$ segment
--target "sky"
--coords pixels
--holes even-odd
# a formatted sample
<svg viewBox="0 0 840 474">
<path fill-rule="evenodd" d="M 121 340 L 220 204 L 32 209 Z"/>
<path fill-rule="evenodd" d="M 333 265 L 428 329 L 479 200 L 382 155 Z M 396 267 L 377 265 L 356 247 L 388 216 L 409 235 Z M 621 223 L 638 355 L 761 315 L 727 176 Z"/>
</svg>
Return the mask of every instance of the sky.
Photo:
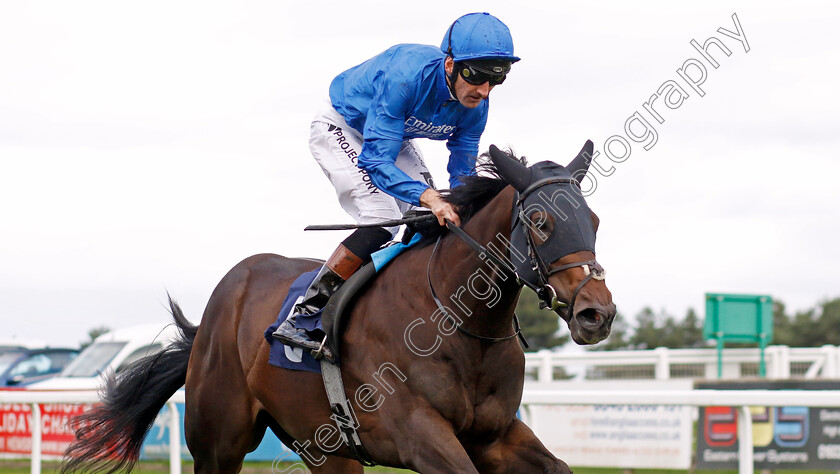
<svg viewBox="0 0 840 474">
<path fill-rule="evenodd" d="M 836 83 L 840 73 L 839 6 L 833 2 L 687 2 L 373 1 L 120 2 L 85 1 L 5 2 L 0 5 L 0 338 L 37 339 L 53 345 L 78 345 L 94 327 L 119 328 L 167 320 L 166 296 L 169 291 L 192 321 L 199 322 L 208 297 L 222 276 L 239 261 L 257 252 L 324 258 L 349 232 L 303 232 L 306 224 L 351 223 L 308 149 L 308 127 L 334 76 L 397 43 L 438 44 L 456 17 L 474 11 L 491 11 L 511 28 L 519 61 L 506 82 L 492 91 L 490 118 L 479 148 L 509 146 L 532 161 L 569 162 L 587 138 L 594 140 L 602 173 L 593 173 L 588 204 L 601 218 L 596 250 L 620 313 L 630 319 L 645 306 L 682 317 L 689 307 L 703 314 L 705 292 L 769 294 L 795 312 L 840 295 L 838 179 L 840 172 L 840 103 Z M 447 182 L 445 144 L 422 140 L 420 144 L 436 182 Z M 715 69 L 690 42 L 702 45 L 715 36 L 731 53 L 709 46 Z M 737 33 L 736 16 L 745 41 L 719 31 Z"/>
</svg>

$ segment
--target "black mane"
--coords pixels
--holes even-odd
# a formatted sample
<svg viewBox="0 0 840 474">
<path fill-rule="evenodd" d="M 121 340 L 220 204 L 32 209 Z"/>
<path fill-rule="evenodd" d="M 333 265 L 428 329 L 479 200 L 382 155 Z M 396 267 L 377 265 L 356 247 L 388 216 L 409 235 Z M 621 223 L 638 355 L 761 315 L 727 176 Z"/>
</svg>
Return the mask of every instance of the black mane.
<svg viewBox="0 0 840 474">
<path fill-rule="evenodd" d="M 488 153 L 483 153 L 479 158 L 476 168 L 476 174 L 459 178 L 462 184 L 454 188 L 445 196 L 445 200 L 455 206 L 463 224 L 479 210 L 487 204 L 509 184 L 499 174 Z M 525 164 L 525 157 L 517 158 L 511 150 L 505 150 L 506 155 Z"/>
<path fill-rule="evenodd" d="M 500 193 L 508 184 L 504 179 L 500 177 L 496 168 L 491 161 L 488 153 L 483 153 L 480 157 L 476 169 L 477 174 L 459 178 L 462 184 L 444 193 L 444 199 L 455 207 L 461 220 L 462 225 Z M 419 245 L 424 245 L 429 243 L 447 229 L 438 225 L 435 220 L 427 225 L 422 225 L 420 230 L 424 238 Z M 518 158 L 509 150 L 504 150 L 509 156 L 525 164 L 525 157 Z"/>
<path fill-rule="evenodd" d="M 463 224 L 469 220 L 474 214 L 486 205 L 506 187 L 508 183 L 498 177 L 474 176 L 460 177 L 461 185 L 451 190 L 444 198 L 450 204 L 454 205 Z"/>
</svg>

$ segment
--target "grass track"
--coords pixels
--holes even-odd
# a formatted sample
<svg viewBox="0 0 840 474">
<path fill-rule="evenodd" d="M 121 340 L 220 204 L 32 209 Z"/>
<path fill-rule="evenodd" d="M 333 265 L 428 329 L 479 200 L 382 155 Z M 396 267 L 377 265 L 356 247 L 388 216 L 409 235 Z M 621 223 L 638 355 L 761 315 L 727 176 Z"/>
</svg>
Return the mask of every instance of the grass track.
<svg viewBox="0 0 840 474">
<path fill-rule="evenodd" d="M 30 474 L 30 464 L 28 460 L 0 460 L 0 474 Z M 133 473 L 138 474 L 157 474 L 170 472 L 168 462 L 141 462 Z M 270 462 L 246 462 L 242 474 L 271 473 L 273 468 Z M 573 468 L 576 474 L 624 474 L 624 470 L 620 469 L 594 468 Z M 635 474 L 675 474 L 684 473 L 689 471 L 646 469 L 631 470 Z M 365 468 L 365 472 L 378 473 L 408 473 L 412 471 L 383 467 Z M 774 471 L 775 474 L 823 474 L 829 471 Z M 52 473 L 56 471 L 58 462 L 45 462 L 42 466 L 42 473 Z M 694 474 L 736 474 L 736 470 L 726 471 L 722 470 L 712 471 L 696 470 Z M 182 467 L 182 473 L 187 474 L 193 473 L 193 464 L 185 462 Z M 293 464 L 286 464 L 283 466 L 290 466 Z"/>
</svg>

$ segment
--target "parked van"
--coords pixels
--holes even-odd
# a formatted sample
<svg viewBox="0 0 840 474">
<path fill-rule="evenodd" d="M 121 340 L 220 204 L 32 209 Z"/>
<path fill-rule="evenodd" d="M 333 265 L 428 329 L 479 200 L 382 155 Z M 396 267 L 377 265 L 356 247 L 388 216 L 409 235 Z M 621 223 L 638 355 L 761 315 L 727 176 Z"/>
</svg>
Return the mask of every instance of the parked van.
<svg viewBox="0 0 840 474">
<path fill-rule="evenodd" d="M 103 381 L 102 374 L 112 371 L 118 373 L 132 363 L 148 355 L 154 354 L 176 341 L 179 336 L 178 328 L 174 325 L 151 324 L 122 329 L 103 334 L 75 358 L 57 377 L 24 387 L 30 390 L 93 390 L 101 388 Z M 141 454 L 141 459 L 169 459 L 168 433 L 170 420 L 169 405 L 165 405 L 145 439 Z M 295 452 L 285 447 L 272 431 L 268 429 L 259 446 L 244 459 L 251 461 L 275 461 L 279 459 L 294 462 L 300 459 Z M 184 430 L 184 405 L 179 403 L 182 458 L 186 459 L 190 457 L 185 443 Z M 73 436 L 69 435 L 68 444 Z"/>
<path fill-rule="evenodd" d="M 70 348 L 45 348 L 33 349 L 21 348 L 19 349 L 8 349 L 0 354 L 0 388 L 13 387 L 20 387 L 40 382 L 55 376 L 79 354 L 79 350 Z"/>
<path fill-rule="evenodd" d="M 131 327 L 113 331 L 100 335 L 91 345 L 86 348 L 55 377 L 26 387 L 33 390 L 75 390 L 98 389 L 102 383 L 102 374 L 113 372 L 118 373 L 132 363 L 142 358 L 159 352 L 178 339 L 179 332 L 174 324 L 164 325 L 157 323 Z"/>
<path fill-rule="evenodd" d="M 46 341 L 36 340 L 23 340 L 15 338 L 0 338 L 0 354 L 11 351 L 17 351 L 25 349 L 32 349 L 49 347 Z"/>
</svg>

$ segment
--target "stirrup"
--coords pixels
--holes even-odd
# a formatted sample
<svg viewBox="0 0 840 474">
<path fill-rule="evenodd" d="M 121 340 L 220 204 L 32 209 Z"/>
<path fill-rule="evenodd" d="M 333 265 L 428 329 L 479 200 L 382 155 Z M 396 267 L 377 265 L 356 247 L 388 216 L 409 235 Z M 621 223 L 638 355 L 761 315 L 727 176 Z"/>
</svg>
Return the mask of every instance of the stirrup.
<svg viewBox="0 0 840 474">
<path fill-rule="evenodd" d="M 292 332 L 281 333 L 282 324 L 280 328 L 272 334 L 272 337 L 284 345 L 295 348 L 300 348 L 305 350 L 317 360 L 322 358 L 334 364 L 336 359 L 334 352 L 326 345 L 326 336 L 320 343 L 316 340 L 311 339 L 308 333 L 301 329 L 296 329 Z"/>
<path fill-rule="evenodd" d="M 311 350 L 310 352 L 312 356 L 315 360 L 319 360 L 323 358 L 331 363 L 335 363 L 335 356 L 329 349 L 326 345 L 327 335 L 325 334 L 318 348 L 319 349 Z"/>
</svg>

